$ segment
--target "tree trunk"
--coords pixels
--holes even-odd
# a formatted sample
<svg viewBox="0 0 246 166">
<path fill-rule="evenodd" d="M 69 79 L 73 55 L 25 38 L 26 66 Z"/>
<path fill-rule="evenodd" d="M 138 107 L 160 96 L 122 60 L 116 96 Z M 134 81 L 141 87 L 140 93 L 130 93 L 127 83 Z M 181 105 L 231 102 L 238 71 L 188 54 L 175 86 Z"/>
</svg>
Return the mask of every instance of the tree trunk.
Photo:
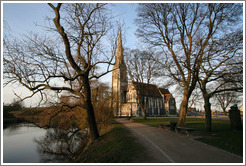
<svg viewBox="0 0 246 166">
<path fill-rule="evenodd" d="M 146 120 L 146 109 L 143 109 L 142 113 L 143 111 L 143 119 Z"/>
<path fill-rule="evenodd" d="M 91 100 L 91 91 L 88 78 L 84 78 L 86 79 L 82 82 L 84 82 L 85 94 L 85 103 L 87 114 L 87 120 L 89 128 L 90 137 L 92 142 L 96 140 L 98 137 L 99 139 L 99 133 L 97 127 L 96 121 L 95 119 L 94 110 Z"/>
<path fill-rule="evenodd" d="M 180 109 L 180 113 L 179 118 L 178 125 L 185 125 L 186 123 L 186 117 L 188 105 L 188 94 L 187 96 L 185 92 L 183 98 Z"/>
<path fill-rule="evenodd" d="M 223 114 L 226 115 L 226 110 L 227 109 L 223 108 Z"/>
<path fill-rule="evenodd" d="M 141 109 L 141 110 L 143 114 L 143 119 L 146 120 L 146 115 L 147 103 L 148 99 L 145 100 L 144 97 L 144 95 L 140 101 L 141 101 L 141 107 L 140 105 Z"/>
<path fill-rule="evenodd" d="M 144 102 L 143 113 L 143 118 L 145 121 L 147 117 L 146 116 L 147 105 L 148 101 L 148 96 L 147 98 Z"/>
<path fill-rule="evenodd" d="M 91 101 L 86 100 L 88 101 L 86 101 L 87 109 L 87 120 L 89 128 L 90 133 L 90 137 L 92 141 L 95 141 L 98 137 L 99 139 L 99 133 L 97 127 L 96 121 L 95 118 L 94 111 Z"/>
<path fill-rule="evenodd" d="M 205 105 L 204 104 L 205 114 L 205 127 L 206 131 L 210 132 L 211 130 L 212 119 L 211 116 L 211 105 L 209 101 L 210 97 L 207 96 L 209 95 L 203 94 L 204 101 Z"/>
</svg>

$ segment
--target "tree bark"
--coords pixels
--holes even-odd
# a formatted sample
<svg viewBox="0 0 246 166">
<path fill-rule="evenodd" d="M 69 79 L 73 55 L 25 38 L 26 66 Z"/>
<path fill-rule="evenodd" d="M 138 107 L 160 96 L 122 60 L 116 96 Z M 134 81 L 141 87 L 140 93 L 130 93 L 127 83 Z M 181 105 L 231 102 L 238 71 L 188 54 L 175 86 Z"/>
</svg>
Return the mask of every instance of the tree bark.
<svg viewBox="0 0 246 166">
<path fill-rule="evenodd" d="M 145 99 L 143 96 L 143 119 L 146 120 L 147 116 L 146 118 L 146 113 L 148 102 L 148 95 L 145 101 Z"/>
<path fill-rule="evenodd" d="M 186 117 L 188 106 L 188 101 L 189 99 L 187 94 L 184 94 L 183 99 L 181 103 L 180 112 L 178 123 L 178 125 L 185 125 L 186 124 L 186 120 L 185 122 L 186 119 Z"/>
<path fill-rule="evenodd" d="M 226 110 L 227 109 L 223 108 L 223 114 L 226 115 Z"/>
<path fill-rule="evenodd" d="M 94 110 L 91 99 L 91 90 L 89 82 L 89 79 L 87 78 L 83 78 L 84 82 L 83 80 L 85 91 L 85 105 L 87 113 L 87 120 L 89 128 L 90 137 L 92 142 L 96 140 L 98 137 L 99 139 L 99 133 L 97 128 L 97 124 L 95 118 Z"/>
<path fill-rule="evenodd" d="M 143 111 L 143 119 L 146 120 L 146 109 L 143 109 L 142 113 Z"/>
<path fill-rule="evenodd" d="M 210 97 L 206 94 L 203 94 L 204 101 L 205 117 L 205 130 L 209 132 L 211 132 L 212 119 L 211 116 L 211 105 L 209 101 Z"/>
</svg>

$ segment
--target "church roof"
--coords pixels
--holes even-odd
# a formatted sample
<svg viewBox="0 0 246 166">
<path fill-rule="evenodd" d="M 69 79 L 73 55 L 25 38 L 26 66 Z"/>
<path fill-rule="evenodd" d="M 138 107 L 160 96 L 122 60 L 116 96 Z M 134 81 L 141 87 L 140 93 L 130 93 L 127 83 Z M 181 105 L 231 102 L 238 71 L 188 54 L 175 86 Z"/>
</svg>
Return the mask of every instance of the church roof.
<svg viewBox="0 0 246 166">
<path fill-rule="evenodd" d="M 158 88 L 156 85 L 152 84 L 149 84 L 137 82 L 132 81 L 134 82 L 132 82 L 137 91 L 142 95 L 145 96 L 153 97 L 158 98 L 162 98 L 161 92 L 163 94 L 168 94 L 166 93 L 170 94 L 170 92 L 166 89 L 162 88 Z"/>
</svg>

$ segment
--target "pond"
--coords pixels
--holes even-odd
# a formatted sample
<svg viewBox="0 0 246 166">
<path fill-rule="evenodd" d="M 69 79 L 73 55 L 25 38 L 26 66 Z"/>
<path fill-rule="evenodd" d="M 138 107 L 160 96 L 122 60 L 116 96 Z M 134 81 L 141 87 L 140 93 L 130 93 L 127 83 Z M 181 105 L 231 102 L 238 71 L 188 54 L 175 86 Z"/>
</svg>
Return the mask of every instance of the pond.
<svg viewBox="0 0 246 166">
<path fill-rule="evenodd" d="M 67 131 L 55 129 L 48 129 L 48 130 L 36 127 L 36 126 L 28 124 L 19 124 L 17 125 L 13 125 L 8 127 L 3 130 L 3 163 L 54 163 L 71 162 L 75 160 L 79 155 L 86 143 L 88 138 L 85 134 L 76 131 L 76 132 Z"/>
</svg>

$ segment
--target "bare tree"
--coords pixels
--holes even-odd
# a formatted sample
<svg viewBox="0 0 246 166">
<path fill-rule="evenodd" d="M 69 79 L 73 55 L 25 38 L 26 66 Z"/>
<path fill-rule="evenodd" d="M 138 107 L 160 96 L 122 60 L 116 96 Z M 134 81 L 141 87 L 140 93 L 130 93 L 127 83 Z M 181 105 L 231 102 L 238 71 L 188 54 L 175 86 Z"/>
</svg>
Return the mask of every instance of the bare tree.
<svg viewBox="0 0 246 166">
<path fill-rule="evenodd" d="M 190 98 L 188 108 L 195 107 L 196 107 L 198 103 L 202 100 L 202 97 L 201 92 L 198 86 L 194 89 L 194 90 Z"/>
<path fill-rule="evenodd" d="M 199 83 L 202 93 L 204 101 L 204 105 L 206 118 L 206 130 L 211 132 L 211 109 L 210 98 L 214 96 L 215 94 L 227 91 L 242 91 L 243 87 L 242 85 L 243 79 L 243 64 L 242 57 L 243 59 L 242 52 L 243 42 L 242 37 L 243 33 L 242 30 L 238 31 L 224 34 L 219 40 L 216 36 L 212 38 L 212 43 L 208 45 L 208 48 L 205 53 L 202 65 L 201 66 L 201 70 L 199 74 Z"/>
<path fill-rule="evenodd" d="M 143 114 L 143 118 L 146 119 L 146 114 L 147 106 L 149 98 L 149 89 L 148 91 L 149 85 L 157 73 L 159 64 L 155 61 L 154 61 L 152 57 L 153 57 L 155 53 L 150 51 L 141 51 L 137 49 L 135 50 L 130 50 L 126 51 L 127 66 L 129 75 L 131 80 L 135 82 L 141 84 L 137 84 L 137 101 Z"/>
<path fill-rule="evenodd" d="M 215 99 L 216 99 L 219 105 L 223 111 L 223 114 L 226 115 L 226 110 L 228 107 L 230 105 L 234 103 L 238 103 L 239 102 L 238 97 L 239 97 L 235 91 L 230 92 L 226 91 L 222 91 L 224 92 L 218 93 L 215 95 Z"/>
<path fill-rule="evenodd" d="M 177 4 L 156 3 L 154 4 L 140 4 L 138 11 L 138 18 L 137 22 L 138 26 L 138 36 L 142 38 L 147 43 L 161 50 L 164 57 L 162 63 L 169 73 L 169 74 L 183 89 L 183 97 L 180 110 L 179 125 L 185 124 L 185 120 L 189 99 L 196 86 L 198 79 L 198 74 L 209 46 L 214 42 L 214 38 L 220 39 L 227 30 L 232 30 L 232 22 L 234 24 L 240 12 L 241 4 L 223 4 L 189 3 Z"/>
<path fill-rule="evenodd" d="M 102 76 L 109 72 L 109 66 L 112 60 L 113 56 L 104 56 L 101 51 L 101 41 L 110 28 L 109 19 L 107 16 L 106 4 L 93 3 L 69 4 L 64 4 L 58 3 L 57 5 L 49 4 L 55 15 L 53 20 L 54 26 L 50 28 L 53 36 L 40 36 L 35 34 L 26 36 L 23 40 L 10 40 L 7 38 L 4 39 L 4 72 L 5 84 L 17 82 L 33 93 L 33 94 L 22 99 L 30 98 L 36 94 L 40 94 L 41 99 L 45 99 L 44 91 L 51 90 L 60 94 L 64 93 L 80 100 L 78 106 L 86 110 L 90 136 L 91 140 L 93 141 L 99 137 L 97 126 L 94 113 L 94 109 L 92 104 L 90 80 L 101 77 Z M 106 70 L 100 73 L 96 72 L 100 64 L 107 64 Z"/>
</svg>

